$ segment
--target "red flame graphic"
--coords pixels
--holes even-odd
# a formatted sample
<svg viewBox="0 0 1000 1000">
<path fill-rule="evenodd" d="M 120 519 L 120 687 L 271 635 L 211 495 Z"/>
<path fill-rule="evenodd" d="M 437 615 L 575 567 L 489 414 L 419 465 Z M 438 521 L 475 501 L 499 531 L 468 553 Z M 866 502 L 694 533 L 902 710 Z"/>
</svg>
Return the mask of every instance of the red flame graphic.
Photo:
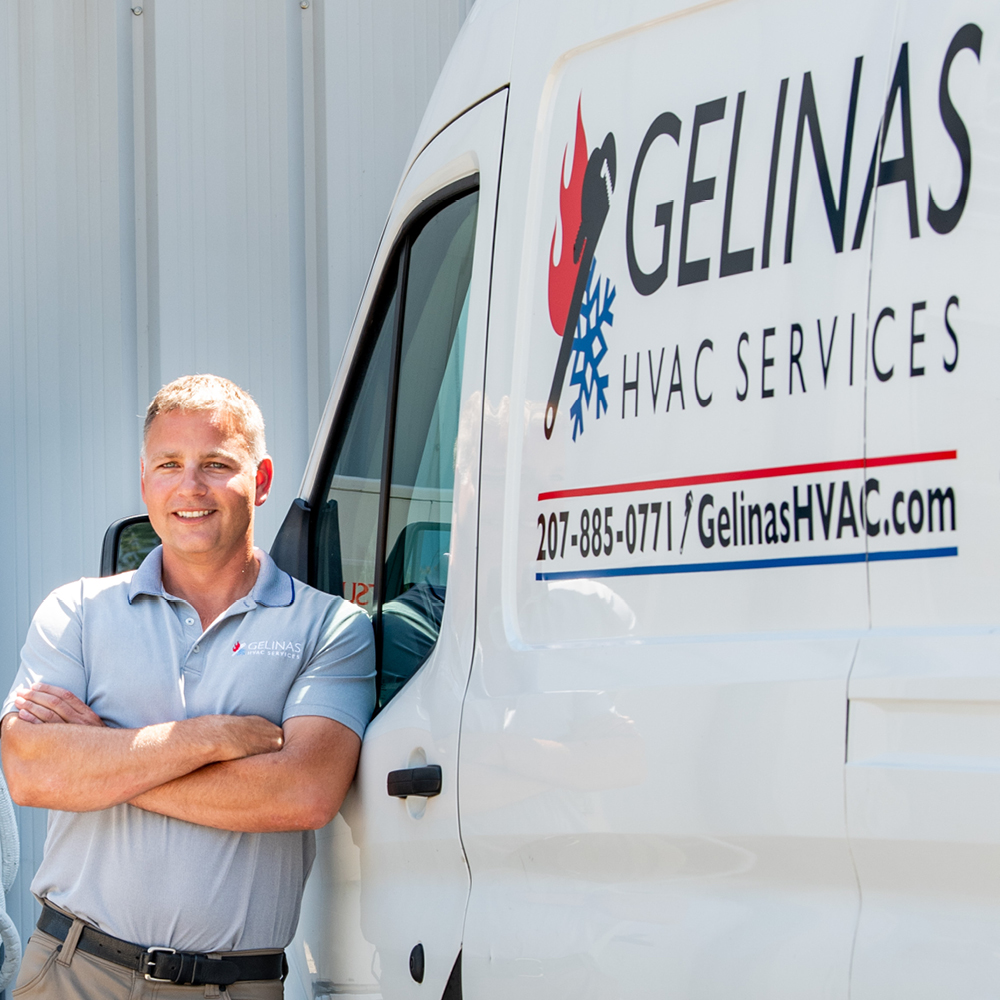
<svg viewBox="0 0 1000 1000">
<path fill-rule="evenodd" d="M 237 641 L 233 647 L 232 652 L 235 653 L 240 649 L 241 643 Z"/>
<path fill-rule="evenodd" d="M 587 141 L 582 120 L 582 98 L 578 102 L 576 131 L 570 180 L 568 186 L 564 186 L 567 146 L 564 152 L 560 177 L 560 220 L 562 235 L 559 262 L 555 263 L 554 254 L 559 224 L 554 229 L 550 250 L 548 295 L 550 319 L 557 334 L 563 334 L 579 269 L 579 261 L 573 261 L 573 246 L 580 228 L 583 184 L 588 160 Z"/>
</svg>

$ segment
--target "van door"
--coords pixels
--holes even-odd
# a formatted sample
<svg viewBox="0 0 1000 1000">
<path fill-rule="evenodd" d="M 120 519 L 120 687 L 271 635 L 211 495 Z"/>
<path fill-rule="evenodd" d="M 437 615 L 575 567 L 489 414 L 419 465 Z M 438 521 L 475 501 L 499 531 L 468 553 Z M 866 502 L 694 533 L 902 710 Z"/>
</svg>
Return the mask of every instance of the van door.
<svg viewBox="0 0 1000 1000">
<path fill-rule="evenodd" d="M 317 859 L 306 889 L 298 935 L 290 948 L 290 996 L 440 997 L 457 969 L 470 878 L 459 835 L 457 784 L 459 718 L 472 657 L 475 617 L 480 429 L 492 239 L 506 103 L 504 90 L 460 116 L 422 151 L 401 185 L 352 339 L 307 476 L 306 494 L 312 510 L 310 576 L 315 585 L 360 604 L 372 614 L 376 635 L 379 693 L 377 714 L 366 732 L 357 778 L 337 819 L 318 834 Z"/>
<path fill-rule="evenodd" d="M 851 139 L 878 127 L 894 13 L 892 6 L 855 2 L 828 6 L 781 3 L 704 5 L 637 25 L 625 23 L 628 7 L 577 18 L 540 7 L 517 42 L 498 229 L 491 329 L 512 331 L 513 345 L 490 341 L 485 405 L 477 649 L 462 725 L 462 831 L 473 880 L 462 956 L 466 992 L 479 998 L 711 997 L 846 998 L 859 897 L 845 829 L 844 772 L 848 675 L 868 614 L 862 498 L 864 426 L 863 343 L 870 256 L 843 243 L 843 221 L 869 162 Z"/>
<path fill-rule="evenodd" d="M 994 175 L 1000 152 L 1000 13 L 994 3 L 965 1 L 941 5 L 905 1 L 899 8 L 881 131 L 863 137 L 870 158 L 868 216 L 853 224 L 875 234 L 867 356 L 866 503 L 872 634 L 862 642 L 851 677 L 847 780 L 848 823 L 863 899 L 851 982 L 854 1000 L 994 995 L 1000 978 L 1000 580 L 1000 398 L 995 387 L 1000 360 L 1000 299 L 998 295 L 1000 194 Z"/>
</svg>

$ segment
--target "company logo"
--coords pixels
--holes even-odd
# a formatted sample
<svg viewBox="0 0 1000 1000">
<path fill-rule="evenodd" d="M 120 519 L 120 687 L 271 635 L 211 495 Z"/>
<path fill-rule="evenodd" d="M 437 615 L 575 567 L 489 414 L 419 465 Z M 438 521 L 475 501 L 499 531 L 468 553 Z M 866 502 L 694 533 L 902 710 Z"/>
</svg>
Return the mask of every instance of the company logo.
<svg viewBox="0 0 1000 1000">
<path fill-rule="evenodd" d="M 236 642 L 232 648 L 232 655 L 237 656 L 255 655 L 259 656 L 264 655 L 297 658 L 302 654 L 303 646 L 302 642 L 278 640 L 261 640 L 246 643 Z"/>
<path fill-rule="evenodd" d="M 608 351 L 603 329 L 614 324 L 612 307 L 616 292 L 609 278 L 603 281 L 598 273 L 595 252 L 609 209 L 616 180 L 616 151 L 614 134 L 609 132 L 601 146 L 593 149 L 588 156 L 588 145 L 582 117 L 582 96 L 579 101 L 569 182 L 564 184 L 568 146 L 564 151 L 560 176 L 559 217 L 550 245 L 548 294 L 549 314 L 553 329 L 562 338 L 545 414 L 544 431 L 547 439 L 551 437 L 568 368 L 572 357 L 570 385 L 577 387 L 577 396 L 570 409 L 573 441 L 584 431 L 584 411 L 592 406 L 597 419 L 607 411 L 608 376 L 601 373 L 600 366 Z M 554 256 L 561 226 L 558 263 Z"/>
</svg>

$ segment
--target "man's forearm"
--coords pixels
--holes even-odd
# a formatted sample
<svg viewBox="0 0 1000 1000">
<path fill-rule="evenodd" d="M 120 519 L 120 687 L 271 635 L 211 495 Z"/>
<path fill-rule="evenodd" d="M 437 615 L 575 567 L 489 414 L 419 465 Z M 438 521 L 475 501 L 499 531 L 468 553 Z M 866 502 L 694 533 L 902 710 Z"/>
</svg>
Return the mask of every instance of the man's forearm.
<svg viewBox="0 0 1000 1000">
<path fill-rule="evenodd" d="M 263 751 L 249 740 L 232 724 L 232 717 L 210 716 L 165 723 L 132 730 L 90 726 L 57 724 L 35 725 L 9 714 L 3 721 L 2 755 L 4 771 L 13 799 L 22 805 L 81 812 L 107 808 L 130 800 L 144 792 L 196 770 L 210 763 Z M 264 726 L 278 731 L 264 720 L 258 720 Z M 281 745 L 278 735 L 273 750 Z"/>
<path fill-rule="evenodd" d="M 147 791 L 131 800 L 131 804 L 143 809 L 201 825 L 238 832 L 271 832 L 317 828 L 333 817 L 321 814 L 318 803 L 310 801 L 309 789 L 301 787 L 287 772 L 287 768 L 274 768 L 275 761 L 264 758 L 248 758 L 242 760 L 212 764 Z M 284 752 L 268 757 L 280 758 Z"/>
<path fill-rule="evenodd" d="M 274 832 L 316 829 L 330 821 L 339 809 L 356 769 L 361 741 L 351 730 L 329 720 L 310 718 L 292 720 L 286 726 L 286 743 L 280 752 L 210 765 L 156 787 L 132 799 L 131 804 L 143 809 L 201 825 L 239 832 Z"/>
</svg>

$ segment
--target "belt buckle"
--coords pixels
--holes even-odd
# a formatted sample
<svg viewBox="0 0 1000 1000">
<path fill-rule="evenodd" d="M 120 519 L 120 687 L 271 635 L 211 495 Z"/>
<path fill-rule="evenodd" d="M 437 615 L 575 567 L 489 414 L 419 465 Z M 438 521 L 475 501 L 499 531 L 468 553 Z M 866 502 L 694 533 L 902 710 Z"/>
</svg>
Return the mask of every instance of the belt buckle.
<svg viewBox="0 0 1000 1000">
<path fill-rule="evenodd" d="M 156 959 L 154 953 L 160 952 L 171 954 L 176 954 L 177 950 L 173 948 L 162 946 L 151 946 L 146 949 L 147 954 L 151 956 L 147 961 L 146 966 L 147 970 L 155 968 Z M 147 971 L 143 974 L 145 979 L 152 982 L 166 982 L 173 983 L 174 979 L 155 977 Z"/>
</svg>

